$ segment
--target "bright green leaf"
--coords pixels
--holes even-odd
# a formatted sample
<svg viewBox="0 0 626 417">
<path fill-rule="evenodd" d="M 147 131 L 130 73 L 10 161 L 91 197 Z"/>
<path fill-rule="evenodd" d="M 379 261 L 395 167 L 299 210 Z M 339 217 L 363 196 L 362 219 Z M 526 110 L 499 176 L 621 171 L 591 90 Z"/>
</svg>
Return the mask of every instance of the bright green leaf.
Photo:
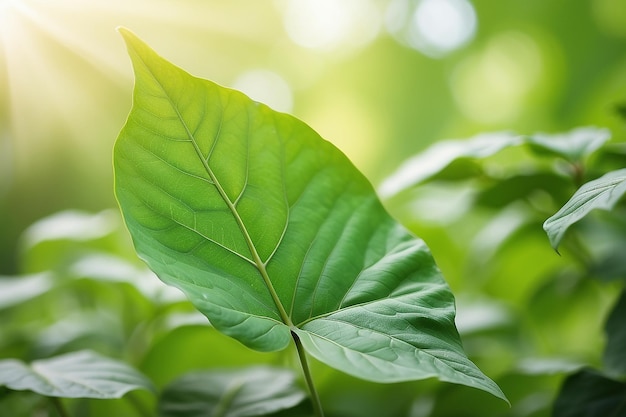
<svg viewBox="0 0 626 417">
<path fill-rule="evenodd" d="M 320 360 L 353 375 L 382 382 L 411 380 L 430 377 L 477 387 L 504 399 L 503 392 L 466 357 L 454 324 L 454 299 L 425 244 L 388 216 L 368 181 L 341 152 L 301 121 L 257 103 L 242 94 L 192 76 L 163 59 L 132 34 L 122 29 L 135 70 L 134 106 L 116 143 L 114 154 L 116 194 L 137 251 L 164 282 L 180 288 L 216 328 L 252 348 L 263 351 L 283 350 L 292 340 L 292 331 L 299 335 L 306 349 Z"/>
<path fill-rule="evenodd" d="M 478 135 L 469 139 L 440 141 L 425 151 L 409 159 L 394 173 L 383 182 L 379 188 L 381 195 L 388 197 L 395 195 L 402 191 L 418 184 L 437 174 L 455 161 L 464 158 L 484 158 L 495 154 L 508 147 L 519 145 L 523 142 L 523 137 L 507 132 L 497 132 Z"/>
<path fill-rule="evenodd" d="M 304 401 L 306 395 L 301 388 L 297 385 L 295 376 L 291 371 L 265 367 L 255 367 L 241 370 L 196 372 L 187 374 L 167 386 L 164 390 L 159 401 L 159 415 L 163 417 L 202 417 L 208 415 L 226 417 L 243 417 L 264 416 L 294 407 Z"/>
<path fill-rule="evenodd" d="M 541 152 L 546 152 L 560 156 L 572 162 L 578 162 L 598 149 L 610 139 L 611 135 L 610 131 L 607 129 L 592 127 L 580 127 L 569 132 L 560 134 L 548 134 L 538 133 L 527 138 L 527 142 L 535 149 Z"/>
<path fill-rule="evenodd" d="M 611 210 L 626 192 L 626 169 L 620 169 L 622 170 L 612 171 L 597 179 L 589 182 L 580 187 L 566 204 L 555 214 L 546 220 L 543 226 L 550 240 L 552 246 L 556 251 L 565 233 L 570 226 L 584 217 L 590 212 L 595 209 Z"/>
<path fill-rule="evenodd" d="M 46 396 L 70 398 L 93 398 L 104 399 L 119 398 L 129 391 L 138 389 L 152 390 L 152 385 L 143 375 L 124 363 L 104 357 L 90 351 L 79 351 L 43 360 L 37 360 L 29 364 L 13 359 L 0 360 L 0 386 L 5 386 L 14 390 L 29 390 Z"/>
<path fill-rule="evenodd" d="M 553 417 L 574 417 L 623 416 L 626 409 L 626 383 L 612 380 L 597 372 L 589 369 L 584 369 L 568 377 L 564 383 L 554 405 Z"/>
<path fill-rule="evenodd" d="M 617 374 L 626 375 L 626 326 L 624 326 L 624 317 L 626 317 L 626 290 L 621 295 L 610 314 L 605 326 L 605 330 L 607 339 L 604 355 L 604 362 L 606 368 Z"/>
</svg>

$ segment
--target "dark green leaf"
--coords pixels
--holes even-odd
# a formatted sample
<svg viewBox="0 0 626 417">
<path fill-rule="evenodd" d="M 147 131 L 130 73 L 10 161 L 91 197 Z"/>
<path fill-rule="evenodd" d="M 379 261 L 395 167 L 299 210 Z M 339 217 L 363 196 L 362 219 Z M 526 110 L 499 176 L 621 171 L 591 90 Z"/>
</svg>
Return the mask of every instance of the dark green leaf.
<svg viewBox="0 0 626 417">
<path fill-rule="evenodd" d="M 499 388 L 466 357 L 454 324 L 454 299 L 425 244 L 392 219 L 384 209 L 369 182 L 340 151 L 299 120 L 255 102 L 240 93 L 191 76 L 163 59 L 128 31 L 122 30 L 134 65 L 136 80 L 133 108 L 115 146 L 114 157 L 117 197 L 138 253 L 165 283 L 179 287 L 216 328 L 256 350 L 271 351 L 286 348 L 296 331 L 308 352 L 322 361 L 361 378 L 389 382 L 434 377 L 483 389 L 504 398 Z"/>
<path fill-rule="evenodd" d="M 381 195 L 385 197 L 390 197 L 404 190 L 414 186 L 439 173 L 456 160 L 470 158 L 484 158 L 495 154 L 508 147 L 518 145 L 523 142 L 523 138 L 508 132 L 498 132 L 479 135 L 469 139 L 461 140 L 450 140 L 438 142 L 427 150 L 409 159 L 394 173 L 383 182 L 379 188 Z"/>
<path fill-rule="evenodd" d="M 626 326 L 624 325 L 626 316 L 626 290 L 621 295 L 610 314 L 605 326 L 605 330 L 607 339 L 604 355 L 604 361 L 605 367 L 613 373 L 626 375 Z"/>
<path fill-rule="evenodd" d="M 589 182 L 580 187 L 566 204 L 555 214 L 546 220 L 543 226 L 549 238 L 553 248 L 557 249 L 565 233 L 570 226 L 584 217 L 590 212 L 595 209 L 611 210 L 626 192 L 626 168 L 621 170 L 609 172 L 600 178 Z"/>
<path fill-rule="evenodd" d="M 557 155 L 574 163 L 580 161 L 604 145 L 610 139 L 611 135 L 610 131 L 607 129 L 592 127 L 580 127 L 569 132 L 557 134 L 550 134 L 538 133 L 527 138 L 527 142 L 536 150 L 540 152 L 546 152 L 552 154 Z"/>
<path fill-rule="evenodd" d="M 553 417 L 596 417 L 600 416 L 619 417 L 626 415 L 626 383 L 612 380 L 593 370 L 584 369 L 566 379 L 555 402 L 553 412 Z"/>
<path fill-rule="evenodd" d="M 137 389 L 152 390 L 152 385 L 145 377 L 129 366 L 121 362 L 108 358 L 103 357 L 91 351 L 79 351 L 43 360 L 33 361 L 30 365 L 16 359 L 8 359 L 0 361 L 0 386 L 4 385 L 13 390 L 30 390 L 46 396 L 72 398 L 97 398 L 104 399 L 119 398 L 129 391 Z"/>
<path fill-rule="evenodd" d="M 539 173 L 519 175 L 504 179 L 499 180 L 488 186 L 478 194 L 476 203 L 490 207 L 499 208 L 519 200 L 525 200 L 532 197 L 536 193 L 543 190 L 553 197 L 560 196 L 567 197 L 567 190 L 569 189 L 571 182 L 561 176 L 549 173 L 539 172 Z"/>
<path fill-rule="evenodd" d="M 256 367 L 243 370 L 215 371 L 198 372 L 186 374 L 169 385 L 164 389 L 159 402 L 159 415 L 163 417 L 203 417 L 207 415 L 225 417 L 243 417 L 264 416 L 295 407 L 305 399 L 307 395 L 297 386 L 295 376 L 291 371 L 265 367 Z"/>
</svg>

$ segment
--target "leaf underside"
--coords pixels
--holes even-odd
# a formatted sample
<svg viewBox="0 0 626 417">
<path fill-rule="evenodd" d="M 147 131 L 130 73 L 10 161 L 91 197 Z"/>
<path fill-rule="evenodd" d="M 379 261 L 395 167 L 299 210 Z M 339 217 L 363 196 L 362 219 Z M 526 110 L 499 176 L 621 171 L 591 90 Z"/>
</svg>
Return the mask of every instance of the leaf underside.
<svg viewBox="0 0 626 417">
<path fill-rule="evenodd" d="M 50 397 L 111 399 L 121 397 L 129 391 L 137 389 L 153 390 L 152 385 L 144 376 L 126 364 L 99 355 L 90 351 L 79 351 L 43 360 L 39 360 L 26 364 L 18 360 L 10 359 L 0 361 L 0 386 L 4 385 L 13 390 L 28 390 Z"/>
<path fill-rule="evenodd" d="M 131 113 L 117 140 L 114 152 L 115 192 L 138 254 L 164 282 L 180 288 L 217 329 L 256 350 L 269 351 L 284 349 L 290 342 L 292 330 L 300 337 L 306 350 L 319 360 L 355 376 L 380 382 L 402 381 L 433 377 L 482 389 L 504 399 L 501 390 L 466 357 L 454 324 L 454 299 L 425 244 L 388 216 L 369 182 L 341 152 L 298 119 L 272 110 L 238 92 L 192 76 L 162 58 L 126 29 L 121 29 L 132 60 L 136 79 Z"/>
<path fill-rule="evenodd" d="M 565 205 L 556 213 L 545 221 L 543 226 L 550 240 L 552 247 L 556 250 L 569 227 L 583 218 L 595 209 L 611 210 L 615 205 L 626 193 L 626 169 L 612 171 L 597 179 L 589 182 L 580 187 Z"/>
<path fill-rule="evenodd" d="M 164 417 L 200 417 L 210 415 L 218 415 L 226 417 L 245 417 L 264 416 L 294 407 L 304 401 L 306 395 L 297 385 L 295 375 L 287 370 L 265 367 L 255 367 L 242 370 L 231 370 L 189 373 L 174 381 L 166 387 L 159 399 L 159 416 Z"/>
</svg>

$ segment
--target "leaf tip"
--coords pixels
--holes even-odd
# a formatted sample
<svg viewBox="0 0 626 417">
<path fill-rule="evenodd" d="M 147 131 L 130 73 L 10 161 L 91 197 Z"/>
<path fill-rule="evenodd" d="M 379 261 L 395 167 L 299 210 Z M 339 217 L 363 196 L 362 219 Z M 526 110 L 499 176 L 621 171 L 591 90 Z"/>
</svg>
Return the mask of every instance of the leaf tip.
<svg viewBox="0 0 626 417">
<path fill-rule="evenodd" d="M 117 26 L 116 30 L 122 37 L 129 48 L 138 42 L 141 42 L 137 36 L 129 29 L 123 26 Z"/>
</svg>

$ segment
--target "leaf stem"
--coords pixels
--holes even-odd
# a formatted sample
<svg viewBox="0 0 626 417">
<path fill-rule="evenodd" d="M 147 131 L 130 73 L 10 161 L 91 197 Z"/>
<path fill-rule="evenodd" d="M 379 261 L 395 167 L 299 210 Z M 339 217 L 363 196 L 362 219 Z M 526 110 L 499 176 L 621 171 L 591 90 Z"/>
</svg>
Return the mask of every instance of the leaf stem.
<svg viewBox="0 0 626 417">
<path fill-rule="evenodd" d="M 300 339 L 296 333 L 292 331 L 291 333 L 294 340 L 305 379 L 311 398 L 312 403 L 314 411 L 316 417 L 324 417 L 324 414 L 318 394 L 313 382 L 306 356 L 306 353 Z"/>
<path fill-rule="evenodd" d="M 53 405 L 56 409 L 58 413 L 61 417 L 69 417 L 69 415 L 67 411 L 61 401 L 60 398 L 56 397 L 49 397 Z"/>
</svg>

